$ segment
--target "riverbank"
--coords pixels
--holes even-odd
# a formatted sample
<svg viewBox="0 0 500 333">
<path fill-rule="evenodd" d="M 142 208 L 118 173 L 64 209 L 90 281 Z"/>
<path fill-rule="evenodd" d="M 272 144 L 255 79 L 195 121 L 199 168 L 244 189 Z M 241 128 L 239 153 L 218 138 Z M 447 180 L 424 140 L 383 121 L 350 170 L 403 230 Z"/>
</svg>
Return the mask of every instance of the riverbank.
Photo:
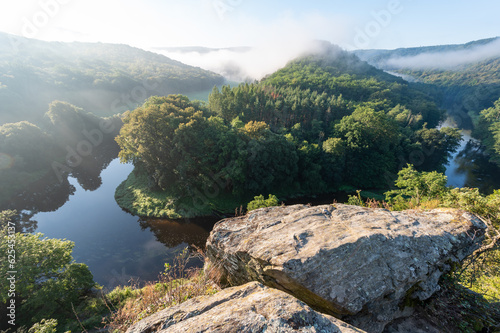
<svg viewBox="0 0 500 333">
<path fill-rule="evenodd" d="M 222 215 L 234 213 L 236 209 L 246 205 L 251 198 L 243 197 L 238 197 L 228 193 L 223 192 L 217 188 L 208 190 L 204 193 L 198 192 L 195 196 L 189 197 L 182 197 L 173 191 L 155 190 L 151 189 L 151 181 L 146 172 L 136 167 L 122 183 L 117 188 L 115 192 L 115 200 L 121 208 L 135 215 L 143 217 L 176 219 L 209 216 L 216 214 Z"/>
<path fill-rule="evenodd" d="M 246 211 L 247 204 L 253 199 L 253 195 L 237 196 L 215 188 L 203 192 L 197 190 L 195 195 L 190 197 L 182 196 L 173 191 L 152 189 L 152 181 L 145 171 L 136 167 L 116 189 L 115 194 L 115 200 L 122 209 L 134 215 L 150 218 L 164 218 L 173 219 L 192 218 L 217 215 L 224 216 L 239 214 Z M 298 203 L 326 204 L 334 201 L 342 203 L 348 201 L 350 195 L 359 196 L 364 199 L 384 200 L 383 191 L 360 191 L 358 195 L 355 187 L 349 186 L 342 186 L 341 188 L 328 193 L 304 194 L 276 193 L 280 201 L 288 205 Z M 267 192 L 262 195 L 267 196 Z"/>
</svg>

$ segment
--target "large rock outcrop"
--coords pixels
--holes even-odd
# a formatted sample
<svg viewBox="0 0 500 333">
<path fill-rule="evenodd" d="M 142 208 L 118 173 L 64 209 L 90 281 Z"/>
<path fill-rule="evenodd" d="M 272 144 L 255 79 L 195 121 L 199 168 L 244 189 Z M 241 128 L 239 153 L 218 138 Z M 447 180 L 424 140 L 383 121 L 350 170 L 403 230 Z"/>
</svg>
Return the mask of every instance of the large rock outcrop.
<svg viewBox="0 0 500 333">
<path fill-rule="evenodd" d="M 258 281 L 266 285 L 286 291 L 314 308 L 346 320 L 355 326 L 370 332 L 381 332 L 387 324 L 397 318 L 411 314 L 411 307 L 406 306 L 414 299 L 425 300 L 439 289 L 438 281 L 441 275 L 449 269 L 452 263 L 460 261 L 475 250 L 483 239 L 486 227 L 483 221 L 473 215 L 460 210 L 448 209 L 438 209 L 427 211 L 412 210 L 400 212 L 338 204 L 312 207 L 301 205 L 265 208 L 250 212 L 245 216 L 226 219 L 216 224 L 207 242 L 207 253 L 212 265 L 219 266 L 230 285 L 237 285 L 252 281 Z"/>
<path fill-rule="evenodd" d="M 255 281 L 242 286 L 225 289 L 212 296 L 205 296 L 197 297 L 186 302 L 163 310 L 135 324 L 128 329 L 126 333 L 173 332 L 263 332 L 302 332 L 347 333 L 364 332 L 331 316 L 316 312 L 302 302 L 284 292 L 266 287 Z"/>
</svg>

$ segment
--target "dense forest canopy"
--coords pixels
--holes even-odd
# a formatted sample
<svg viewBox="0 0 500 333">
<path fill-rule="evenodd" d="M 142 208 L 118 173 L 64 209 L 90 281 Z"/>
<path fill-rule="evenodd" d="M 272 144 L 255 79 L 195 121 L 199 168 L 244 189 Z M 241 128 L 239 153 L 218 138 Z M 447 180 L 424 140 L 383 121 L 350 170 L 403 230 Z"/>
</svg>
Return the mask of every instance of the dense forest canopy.
<svg viewBox="0 0 500 333">
<path fill-rule="evenodd" d="M 213 185 L 215 178 L 218 187 L 235 195 L 254 195 L 271 191 L 282 195 L 311 194 L 332 191 L 346 185 L 362 188 L 387 188 L 392 184 L 397 173 L 409 160 L 421 170 L 441 170 L 449 155 L 458 145 L 460 135 L 457 130 L 446 128 L 440 130 L 433 128 L 444 118 L 444 113 L 422 92 L 409 86 L 407 82 L 376 69 L 352 55 L 333 46 L 328 46 L 324 52 L 298 59 L 260 82 L 231 87 L 213 88 L 207 106 L 180 96 L 152 97 L 141 107 L 127 114 L 118 141 L 122 149 L 120 155 L 123 161 L 132 161 L 136 166 L 147 171 L 156 186 L 164 190 L 173 190 L 181 196 L 192 196 Z"/>
<path fill-rule="evenodd" d="M 482 143 L 486 148 L 488 154 L 491 156 L 491 160 L 500 166 L 500 98 L 495 102 L 493 107 L 481 111 L 480 116 L 478 119 L 476 127 L 474 131 L 476 137 L 480 138 Z"/>
<path fill-rule="evenodd" d="M 220 76 L 211 72 L 183 64 L 161 55 L 125 45 L 96 43 L 75 43 L 46 42 L 0 33 L 0 124 L 25 120 L 36 123 L 45 112 L 48 104 L 54 100 L 66 101 L 102 116 L 108 116 L 134 108 L 142 104 L 147 97 L 154 95 L 165 95 L 173 93 L 185 93 L 207 90 L 217 84 L 222 84 L 225 80 Z"/>
<path fill-rule="evenodd" d="M 393 50 L 360 50 L 355 52 L 360 58 L 379 68 L 398 73 L 431 86 L 440 93 L 435 95 L 440 97 L 442 105 L 450 111 L 461 126 L 472 127 L 481 110 L 491 107 L 494 101 L 500 97 L 500 54 L 498 50 L 500 45 L 500 37 L 471 42 L 466 44 L 411 48 L 405 48 Z"/>
</svg>

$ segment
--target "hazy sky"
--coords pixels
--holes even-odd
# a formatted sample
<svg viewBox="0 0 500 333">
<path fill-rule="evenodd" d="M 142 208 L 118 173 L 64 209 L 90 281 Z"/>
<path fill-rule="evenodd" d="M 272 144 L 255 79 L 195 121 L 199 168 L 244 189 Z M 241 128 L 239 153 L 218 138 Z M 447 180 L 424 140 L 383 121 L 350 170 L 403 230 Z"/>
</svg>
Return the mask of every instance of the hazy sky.
<svg viewBox="0 0 500 333">
<path fill-rule="evenodd" d="M 122 43 L 145 48 L 156 46 L 189 46 L 196 45 L 216 47 L 237 46 L 253 46 L 261 44 L 286 43 L 311 39 L 328 40 L 348 49 L 365 48 L 391 48 L 443 44 L 461 43 L 500 35 L 500 2 L 488 0 L 370 0 L 349 1 L 345 0 L 289 0 L 285 1 L 241 0 L 75 0 L 28 0 L 14 1 L 2 0 L 0 4 L 0 31 L 43 40 L 103 42 Z"/>
</svg>

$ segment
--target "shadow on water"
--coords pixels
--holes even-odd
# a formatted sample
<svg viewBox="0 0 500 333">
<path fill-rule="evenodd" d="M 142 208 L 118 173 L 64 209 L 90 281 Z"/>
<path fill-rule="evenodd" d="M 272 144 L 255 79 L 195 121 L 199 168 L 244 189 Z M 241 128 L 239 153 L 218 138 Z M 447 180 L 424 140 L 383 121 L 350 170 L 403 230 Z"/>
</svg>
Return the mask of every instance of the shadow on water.
<svg viewBox="0 0 500 333">
<path fill-rule="evenodd" d="M 466 145 L 464 149 L 457 154 L 455 158 L 456 170 L 457 174 L 463 175 L 464 179 L 464 187 L 479 188 L 480 191 L 485 194 L 491 194 L 496 189 L 500 189 L 500 167 L 489 161 L 489 156 L 485 154 L 480 144 L 474 140 L 470 140 Z"/>
<path fill-rule="evenodd" d="M 179 220 L 157 219 L 140 219 L 139 222 L 142 230 L 150 230 L 159 242 L 170 248 L 175 247 L 183 243 L 189 244 L 193 248 L 198 248 L 204 250 L 207 239 L 214 225 L 220 219 L 216 217 L 202 217 L 204 218 L 185 219 Z"/>
<path fill-rule="evenodd" d="M 500 167 L 489 161 L 489 156 L 484 153 L 484 149 L 477 140 L 473 139 L 470 135 L 470 131 L 464 130 L 462 132 L 463 138 L 460 147 L 446 166 L 446 175 L 448 179 L 448 186 L 478 188 L 483 194 L 491 194 L 496 189 L 500 189 Z"/>
<path fill-rule="evenodd" d="M 119 163 L 117 156 L 119 149 L 115 143 L 100 145 L 92 154 L 84 160 L 60 181 L 52 171 L 9 200 L 2 209 L 15 209 L 19 212 L 14 218 L 20 232 L 40 232 L 49 238 L 67 239 L 74 242 L 73 256 L 75 261 L 87 264 L 94 276 L 95 281 L 109 290 L 118 285 L 126 285 L 132 280 L 136 283 L 157 280 L 166 263 L 172 264 L 177 254 L 187 247 L 196 252 L 195 248 L 203 248 L 213 225 L 220 219 L 215 217 L 176 221 L 157 219 L 141 219 L 122 210 L 114 200 L 115 189 L 129 174 L 133 169 L 132 165 Z M 202 267 L 202 260 L 190 260 L 188 267 Z"/>
</svg>

